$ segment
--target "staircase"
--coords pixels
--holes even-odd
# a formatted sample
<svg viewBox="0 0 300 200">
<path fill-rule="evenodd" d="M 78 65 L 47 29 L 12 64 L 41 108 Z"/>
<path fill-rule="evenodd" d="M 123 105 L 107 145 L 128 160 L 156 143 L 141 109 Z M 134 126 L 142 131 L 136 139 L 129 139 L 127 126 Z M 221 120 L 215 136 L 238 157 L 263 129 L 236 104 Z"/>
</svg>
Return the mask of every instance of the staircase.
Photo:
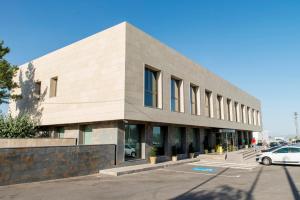
<svg viewBox="0 0 300 200">
<path fill-rule="evenodd" d="M 259 154 L 260 150 L 261 149 L 250 148 L 248 149 L 244 149 L 237 151 L 232 152 L 228 152 L 226 157 L 226 153 L 220 154 L 201 154 L 197 157 L 200 158 L 202 160 L 214 160 L 230 162 L 235 163 L 256 163 L 256 161 L 255 159 L 258 152 Z"/>
</svg>

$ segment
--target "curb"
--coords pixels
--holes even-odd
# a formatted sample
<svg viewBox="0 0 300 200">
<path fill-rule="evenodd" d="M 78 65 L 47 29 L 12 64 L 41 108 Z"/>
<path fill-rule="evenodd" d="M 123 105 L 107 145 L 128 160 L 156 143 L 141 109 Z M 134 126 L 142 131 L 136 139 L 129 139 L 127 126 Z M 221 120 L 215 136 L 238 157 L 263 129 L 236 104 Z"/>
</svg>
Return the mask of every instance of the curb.
<svg viewBox="0 0 300 200">
<path fill-rule="evenodd" d="M 192 159 L 188 159 L 176 161 L 175 162 L 171 161 L 162 163 L 154 164 L 155 165 L 147 164 L 138 165 L 126 167 L 113 168 L 111 169 L 100 170 L 99 173 L 101 175 L 119 176 L 124 175 L 137 173 L 147 171 L 158 169 L 165 168 L 172 166 L 174 166 L 188 163 L 200 161 L 200 158 L 196 158 Z"/>
</svg>

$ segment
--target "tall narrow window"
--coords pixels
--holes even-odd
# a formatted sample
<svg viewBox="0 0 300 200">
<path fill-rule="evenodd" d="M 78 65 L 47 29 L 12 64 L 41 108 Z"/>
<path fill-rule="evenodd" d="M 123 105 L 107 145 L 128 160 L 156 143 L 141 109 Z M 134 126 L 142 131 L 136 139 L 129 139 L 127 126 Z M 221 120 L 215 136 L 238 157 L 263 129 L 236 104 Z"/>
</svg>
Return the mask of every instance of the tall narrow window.
<svg viewBox="0 0 300 200">
<path fill-rule="evenodd" d="M 253 109 L 253 123 L 255 127 L 257 124 L 257 114 L 256 113 L 257 111 Z"/>
<path fill-rule="evenodd" d="M 207 117 L 211 117 L 212 119 L 213 115 L 212 100 L 212 92 L 207 90 L 205 92 L 205 114 Z"/>
<path fill-rule="evenodd" d="M 223 97 L 221 95 L 217 95 L 217 118 L 219 119 L 223 119 L 224 114 L 223 113 Z"/>
<path fill-rule="evenodd" d="M 198 108 L 198 104 L 197 106 L 198 102 L 196 101 L 198 101 L 197 97 L 198 87 L 193 85 L 190 85 L 190 104 L 191 114 L 195 115 L 199 113 L 197 113 Z"/>
<path fill-rule="evenodd" d="M 227 111 L 228 115 L 228 121 L 232 121 L 232 103 L 231 99 L 227 99 L 227 109 L 228 113 Z"/>
<path fill-rule="evenodd" d="M 183 102 L 182 98 L 183 94 L 182 87 L 182 80 L 174 79 L 176 78 L 171 78 L 171 111 L 176 112 L 182 112 L 183 110 Z"/>
<path fill-rule="evenodd" d="M 41 94 L 41 83 L 42 82 L 39 81 L 35 82 L 34 90 L 34 94 L 35 94 L 37 98 L 39 98 Z"/>
<path fill-rule="evenodd" d="M 245 123 L 246 123 L 246 116 L 245 109 L 245 105 L 242 104 L 241 106 L 242 112 L 242 116 L 241 114 L 242 118 L 242 122 Z"/>
<path fill-rule="evenodd" d="M 250 107 L 247 107 L 248 119 L 248 124 L 252 124 L 252 120 L 251 111 Z"/>
<path fill-rule="evenodd" d="M 145 68 L 145 72 L 144 85 L 144 102 L 145 106 L 147 106 L 157 108 L 158 106 L 158 72 Z"/>
<path fill-rule="evenodd" d="M 51 77 L 50 84 L 50 97 L 56 97 L 57 95 L 57 87 L 58 77 L 53 77 L 52 79 Z"/>
<path fill-rule="evenodd" d="M 240 122 L 240 113 L 239 106 L 238 102 L 235 102 L 234 104 L 235 112 L 235 116 L 236 122 Z"/>
<path fill-rule="evenodd" d="M 257 116 L 258 126 L 261 126 L 261 116 L 259 111 L 257 111 Z"/>
</svg>

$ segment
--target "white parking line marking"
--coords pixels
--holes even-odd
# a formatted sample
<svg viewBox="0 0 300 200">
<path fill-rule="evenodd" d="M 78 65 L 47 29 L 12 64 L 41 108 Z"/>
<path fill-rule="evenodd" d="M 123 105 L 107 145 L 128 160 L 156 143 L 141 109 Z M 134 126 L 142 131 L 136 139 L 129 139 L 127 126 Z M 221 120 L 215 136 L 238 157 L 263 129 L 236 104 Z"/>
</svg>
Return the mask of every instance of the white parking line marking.
<svg viewBox="0 0 300 200">
<path fill-rule="evenodd" d="M 211 174 L 207 173 L 193 172 L 182 171 L 178 170 L 162 169 L 157 169 L 161 171 L 166 171 L 178 173 L 194 174 L 199 175 L 213 176 L 217 176 L 229 178 L 238 178 L 241 176 L 239 175 L 225 175 Z"/>
</svg>

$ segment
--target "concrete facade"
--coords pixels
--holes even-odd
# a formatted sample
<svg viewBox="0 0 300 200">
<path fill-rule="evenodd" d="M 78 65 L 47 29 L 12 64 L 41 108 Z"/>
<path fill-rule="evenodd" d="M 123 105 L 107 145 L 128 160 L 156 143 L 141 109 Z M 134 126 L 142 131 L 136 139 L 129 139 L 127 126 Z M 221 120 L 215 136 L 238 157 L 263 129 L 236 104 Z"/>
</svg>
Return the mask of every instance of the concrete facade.
<svg viewBox="0 0 300 200">
<path fill-rule="evenodd" d="M 260 101 L 230 83 L 190 60 L 131 25 L 125 22 L 115 26 L 20 66 L 20 70 L 16 81 L 21 85 L 20 90 L 16 93 L 22 93 L 23 99 L 17 102 L 10 102 L 10 111 L 14 116 L 26 112 L 38 119 L 42 129 L 54 132 L 57 127 L 64 127 L 64 138 L 77 138 L 80 144 L 84 143 L 82 136 L 87 125 L 92 131 L 91 144 L 117 144 L 117 165 L 124 162 L 125 145 L 127 126 L 133 124 L 139 126 L 140 159 L 147 159 L 153 143 L 153 128 L 159 126 L 166 130 L 164 136 L 164 154 L 160 158 L 167 161 L 172 153 L 172 146 L 176 143 L 175 138 L 176 126 L 182 131 L 181 139 L 183 143 L 181 149 L 183 158 L 187 156 L 190 141 L 189 136 L 191 130 L 196 131 L 195 151 L 203 153 L 206 148 L 215 149 L 218 129 L 227 129 L 234 130 L 241 135 L 262 130 L 261 111 Z M 144 81 L 145 67 L 149 67 L 159 72 L 158 91 L 158 106 L 154 108 L 145 106 L 144 101 L 145 86 Z M 181 80 L 180 99 L 180 112 L 172 112 L 170 107 L 171 91 L 171 77 L 175 77 Z M 197 85 L 197 114 L 191 114 L 190 106 L 190 85 Z M 210 92 L 210 103 L 211 114 L 209 118 L 205 114 L 205 90 Z M 57 94 L 53 97 L 49 96 L 51 77 L 57 79 Z M 217 95 L 222 95 L 222 104 L 221 118 L 218 120 L 217 101 Z M 41 91 L 37 98 L 34 94 L 36 81 L 41 82 Z M 242 145 L 249 141 L 242 140 L 243 136 L 239 136 Z M 226 102 L 230 99 L 230 103 L 226 107 Z M 206 144 L 209 139 L 209 145 Z"/>
</svg>

